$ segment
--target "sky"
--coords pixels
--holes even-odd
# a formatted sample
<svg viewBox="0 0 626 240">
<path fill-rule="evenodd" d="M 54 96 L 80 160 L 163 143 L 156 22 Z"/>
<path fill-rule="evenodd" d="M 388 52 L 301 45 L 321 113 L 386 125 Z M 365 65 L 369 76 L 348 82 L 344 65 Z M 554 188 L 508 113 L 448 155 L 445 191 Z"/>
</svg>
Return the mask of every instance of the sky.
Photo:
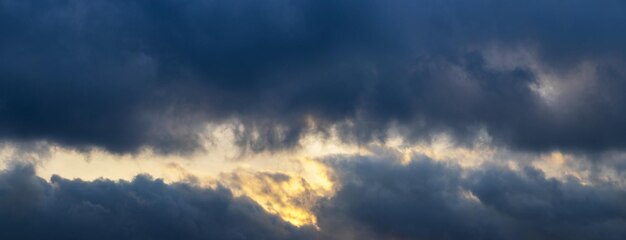
<svg viewBox="0 0 626 240">
<path fill-rule="evenodd" d="M 0 230 L 0 239 L 114 239 L 127 240 L 191 239 L 395 239 L 626 239 L 626 30 L 626 2 L 619 0 L 593 1 L 587 0 L 197 0 L 0 0 Z"/>
</svg>

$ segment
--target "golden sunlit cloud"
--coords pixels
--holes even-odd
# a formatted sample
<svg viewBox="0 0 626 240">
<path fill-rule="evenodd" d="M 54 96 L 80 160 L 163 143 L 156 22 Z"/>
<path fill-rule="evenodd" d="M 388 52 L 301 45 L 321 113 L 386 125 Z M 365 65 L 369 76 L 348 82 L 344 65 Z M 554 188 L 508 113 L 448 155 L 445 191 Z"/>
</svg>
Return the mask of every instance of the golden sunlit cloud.
<svg viewBox="0 0 626 240">
<path fill-rule="evenodd" d="M 330 169 L 315 159 L 334 154 L 355 154 L 358 148 L 341 143 L 336 139 L 323 139 L 319 136 L 308 136 L 302 140 L 302 147 L 296 150 L 269 153 L 265 152 L 254 154 L 242 154 L 234 142 L 234 137 L 229 129 L 232 125 L 206 127 L 210 136 L 203 144 L 205 149 L 185 156 L 175 155 L 161 155 L 146 149 L 138 153 L 121 155 L 114 154 L 98 149 L 79 151 L 45 143 L 39 143 L 45 146 L 45 151 L 37 152 L 23 152 L 15 145 L 5 145 L 0 150 L 0 160 L 5 164 L 17 158 L 27 157 L 29 162 L 36 162 L 37 174 L 45 179 L 49 179 L 53 175 L 60 175 L 66 178 L 77 178 L 85 180 L 92 180 L 100 178 L 129 180 L 139 174 L 149 174 L 166 182 L 187 182 L 204 187 L 215 187 L 217 183 L 226 186 L 237 195 L 245 195 L 258 203 L 269 212 L 276 214 L 297 226 L 317 224 L 315 217 L 311 212 L 313 205 L 319 198 L 331 196 L 334 191 L 334 185 L 330 177 Z M 221 141 L 210 141 L 216 138 Z"/>
<path fill-rule="evenodd" d="M 207 138 L 203 144 L 204 150 L 183 156 L 177 155 L 161 155 L 146 149 L 136 154 L 117 155 L 101 150 L 79 151 L 45 143 L 39 143 L 39 151 L 27 151 L 11 145 L 4 145 L 0 150 L 0 160 L 5 163 L 18 159 L 36 163 L 38 175 L 46 179 L 55 174 L 68 178 L 79 178 L 85 180 L 101 178 L 129 180 L 138 174 L 147 173 L 166 182 L 188 182 L 198 186 L 212 188 L 219 184 L 231 189 L 235 195 L 249 197 L 266 210 L 297 226 L 309 225 L 316 226 L 317 220 L 313 211 L 314 206 L 320 199 L 332 197 L 339 184 L 335 183 L 332 169 L 319 159 L 335 155 L 375 155 L 381 151 L 391 154 L 403 164 L 407 164 L 414 160 L 416 156 L 423 156 L 434 160 L 451 162 L 463 168 L 477 168 L 485 164 L 503 164 L 514 171 L 519 169 L 519 159 L 529 158 L 529 163 L 545 172 L 548 177 L 561 179 L 571 176 L 579 178 L 583 183 L 588 184 L 589 173 L 571 164 L 576 161 L 575 157 L 558 152 L 533 156 L 512 153 L 492 147 L 488 136 L 479 137 L 472 147 L 458 146 L 447 136 L 441 135 L 426 143 L 408 143 L 399 137 L 393 137 L 386 141 L 357 146 L 342 142 L 335 137 L 329 138 L 312 134 L 305 136 L 300 143 L 300 148 L 283 151 L 243 154 L 235 144 L 235 137 L 230 129 L 236 125 L 207 126 Z M 478 200 L 470 191 L 463 195 L 472 200 Z"/>
<path fill-rule="evenodd" d="M 319 198 L 324 196 L 328 191 L 312 185 L 303 177 L 290 175 L 282 173 L 254 172 L 241 169 L 231 173 L 220 175 L 220 181 L 226 185 L 238 195 L 244 195 L 253 199 L 269 212 L 277 214 L 287 221 L 297 226 L 308 225 L 316 225 L 317 221 L 315 215 L 310 211 Z"/>
</svg>

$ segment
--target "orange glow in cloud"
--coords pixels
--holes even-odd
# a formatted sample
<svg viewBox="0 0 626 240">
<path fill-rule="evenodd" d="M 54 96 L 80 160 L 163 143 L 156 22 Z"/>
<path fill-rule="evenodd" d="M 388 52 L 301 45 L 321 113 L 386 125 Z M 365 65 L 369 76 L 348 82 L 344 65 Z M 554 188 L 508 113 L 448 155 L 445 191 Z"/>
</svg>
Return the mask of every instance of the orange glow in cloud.
<svg viewBox="0 0 626 240">
<path fill-rule="evenodd" d="M 68 178 L 79 178 L 85 180 L 92 180 L 97 178 L 122 179 L 129 180 L 138 174 L 147 173 L 166 182 L 187 182 L 203 187 L 215 187 L 218 183 L 227 187 L 236 195 L 248 197 L 256 202 L 267 211 L 278 215 L 295 226 L 316 225 L 317 219 L 311 211 L 318 200 L 331 197 L 335 192 L 338 184 L 334 182 L 332 169 L 319 160 L 331 155 L 370 155 L 381 149 L 395 156 L 404 164 L 409 163 L 416 156 L 424 156 L 437 161 L 450 161 L 464 168 L 475 168 L 498 159 L 504 164 L 518 162 L 506 160 L 524 156 L 499 152 L 490 146 L 488 138 L 480 139 L 473 148 L 457 146 L 444 136 L 435 138 L 432 142 L 417 144 L 407 144 L 402 138 L 393 138 L 383 143 L 374 143 L 363 146 L 356 146 L 343 143 L 337 139 L 311 135 L 302 139 L 300 148 L 285 151 L 242 154 L 234 143 L 234 137 L 229 129 L 232 125 L 207 127 L 213 139 L 220 139 L 212 142 L 210 138 L 204 143 L 205 150 L 185 156 L 175 155 L 161 155 L 154 153 L 148 149 L 132 155 L 116 155 L 97 149 L 83 152 L 52 145 L 44 152 L 23 152 L 9 145 L 0 148 L 0 160 L 5 163 L 18 158 L 36 163 L 38 175 L 46 179 L 55 174 Z M 550 177 L 574 176 L 584 179 L 586 174 L 568 166 L 568 162 L 573 161 L 572 157 L 559 152 L 555 152 L 530 159 L 534 166 L 542 170 Z M 514 163 L 510 168 L 518 168 Z"/>
</svg>

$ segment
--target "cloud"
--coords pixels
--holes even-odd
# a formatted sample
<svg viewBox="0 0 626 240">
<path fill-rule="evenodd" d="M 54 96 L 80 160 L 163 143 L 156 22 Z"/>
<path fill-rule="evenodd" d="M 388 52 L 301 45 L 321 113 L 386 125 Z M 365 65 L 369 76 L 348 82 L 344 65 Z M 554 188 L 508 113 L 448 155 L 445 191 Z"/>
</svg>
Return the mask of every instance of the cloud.
<svg viewBox="0 0 626 240">
<path fill-rule="evenodd" d="M 595 151 L 626 146 L 624 103 L 624 64 L 623 1 L 607 1 L 600 4 L 583 1 L 444 1 L 356 1 L 352 0 L 206 1 L 137 0 L 129 1 L 33 1 L 1 0 L 0 9 L 0 138 L 7 140 L 47 140 L 77 148 L 101 147 L 113 152 L 134 152 L 143 147 L 150 147 L 162 152 L 183 152 L 200 148 L 198 131 L 206 123 L 238 122 L 237 141 L 243 147 L 257 151 L 295 147 L 304 134 L 336 128 L 344 140 L 364 142 L 386 138 L 388 127 L 400 127 L 407 140 L 429 139 L 433 134 L 450 133 L 460 143 L 466 143 L 483 129 L 504 146 L 535 151 L 557 149 Z M 533 87 L 540 89 L 556 81 L 561 86 L 578 85 L 567 78 L 585 63 L 594 70 L 584 82 L 594 83 L 565 95 L 558 108 L 551 107 Z M 493 60 L 518 49 L 532 54 L 529 62 L 512 61 L 507 68 L 493 67 Z M 488 53 L 496 45 L 502 50 Z M 552 77 L 549 81 L 545 79 L 547 71 Z"/>
<path fill-rule="evenodd" d="M 214 188 L 202 188 L 186 183 L 166 183 L 146 175 L 139 175 L 131 181 L 114 181 L 102 179 L 92 181 L 70 180 L 54 175 L 49 182 L 36 176 L 32 166 L 15 164 L 0 173 L 0 227 L 5 230 L 0 233 L 1 238 L 39 239 L 43 238 L 66 239 L 169 239 L 174 238 L 197 239 L 505 239 L 623 239 L 626 235 L 626 191 L 622 185 L 611 181 L 599 181 L 583 184 L 573 176 L 557 179 L 545 177 L 544 173 L 528 164 L 512 169 L 496 163 L 486 163 L 482 168 L 465 168 L 448 161 L 440 162 L 418 156 L 408 163 L 394 155 L 379 154 L 370 156 L 344 155 L 329 157 L 325 160 L 333 174 L 337 192 L 323 197 L 311 195 L 312 188 L 300 179 L 278 173 L 260 172 L 234 173 L 219 180 L 229 181 L 235 190 L 256 196 L 235 198 L 230 190 L 222 186 Z M 314 219 L 319 229 L 309 225 L 297 227 L 263 210 L 262 204 L 287 217 L 295 217 L 289 213 L 306 214 Z"/>
<path fill-rule="evenodd" d="M 89 182 L 78 180 L 70 180 L 55 176 L 48 182 L 34 175 L 33 167 L 28 165 L 17 165 L 0 173 L 0 226 L 3 230 L 0 235 L 4 239 L 174 239 L 178 238 L 187 239 L 313 239 L 315 232 L 311 227 L 296 228 L 278 217 L 267 213 L 257 204 L 245 197 L 234 197 L 229 190 L 222 187 L 214 189 L 201 189 L 184 183 L 166 184 L 159 180 L 146 175 L 139 175 L 130 182 L 122 181 L 117 182 L 103 179 Z"/>
<path fill-rule="evenodd" d="M 243 194 L 251 198 L 257 202 L 269 212 L 278 214 L 284 219 L 297 226 L 306 225 L 315 225 L 316 221 L 315 216 L 309 211 L 317 200 L 324 196 L 325 192 L 313 186 L 302 177 L 291 176 L 283 173 L 259 172 L 255 172 L 239 169 L 228 174 L 221 174 L 219 181 L 227 186 L 234 192 Z"/>
<path fill-rule="evenodd" d="M 468 170 L 451 163 L 437 162 L 419 156 L 405 166 L 393 160 L 376 157 L 347 157 L 332 158 L 342 187 L 333 198 L 320 203 L 317 211 L 318 223 L 328 236 L 338 239 L 623 239 L 626 235 L 626 208 L 623 203 L 626 199 L 626 191 L 618 185 L 604 182 L 592 185 L 584 185 L 574 178 L 563 181 L 548 178 L 540 171 L 528 166 L 516 171 L 495 165 Z"/>
</svg>

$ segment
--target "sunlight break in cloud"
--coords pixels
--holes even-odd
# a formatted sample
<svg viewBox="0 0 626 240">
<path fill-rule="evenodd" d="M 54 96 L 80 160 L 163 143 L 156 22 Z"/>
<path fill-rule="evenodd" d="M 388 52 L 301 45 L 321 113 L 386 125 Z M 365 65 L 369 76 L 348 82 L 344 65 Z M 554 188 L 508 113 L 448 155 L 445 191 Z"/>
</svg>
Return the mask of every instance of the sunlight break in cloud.
<svg viewBox="0 0 626 240">
<path fill-rule="evenodd" d="M 0 0 L 0 215 L 0 239 L 229 239 L 346 239 L 523 239 L 626 239 L 626 32 L 626 3 L 622 0 L 591 1 L 515 0 L 387 0 L 96 0 Z"/>
</svg>

